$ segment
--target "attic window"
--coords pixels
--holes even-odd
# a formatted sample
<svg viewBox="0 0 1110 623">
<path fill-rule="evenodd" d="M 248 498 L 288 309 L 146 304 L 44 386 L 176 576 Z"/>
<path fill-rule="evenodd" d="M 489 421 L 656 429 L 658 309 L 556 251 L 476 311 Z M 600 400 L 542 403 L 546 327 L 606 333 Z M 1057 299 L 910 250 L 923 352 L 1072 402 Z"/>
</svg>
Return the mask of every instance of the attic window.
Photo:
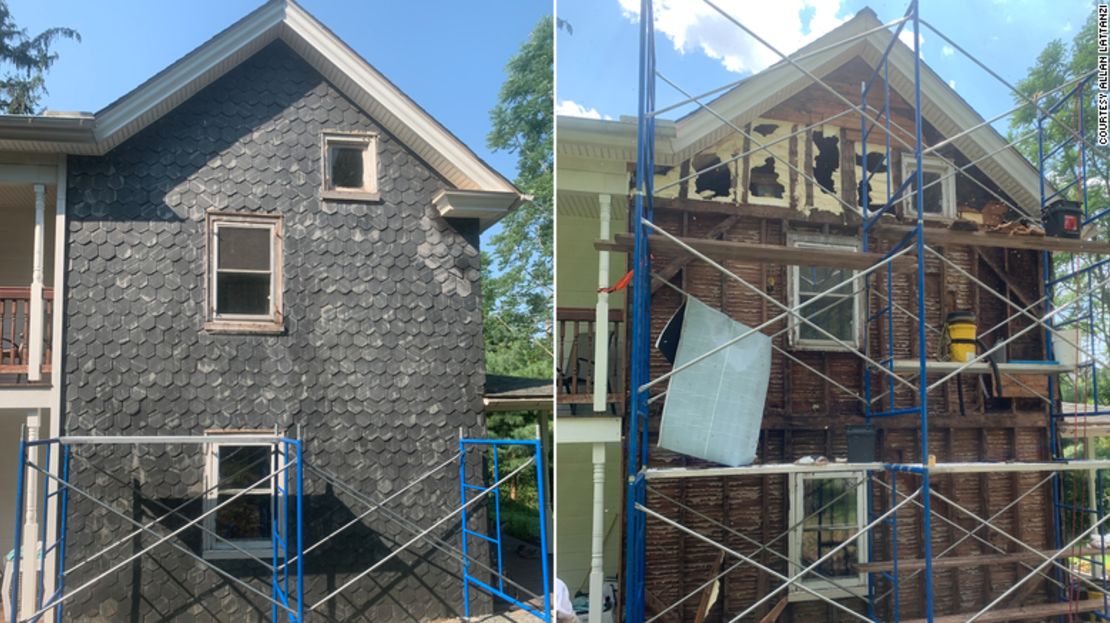
<svg viewBox="0 0 1110 623">
<path fill-rule="evenodd" d="M 934 158 L 923 158 L 922 163 L 922 178 L 924 187 L 923 198 L 923 211 L 926 218 L 956 219 L 956 200 L 955 177 L 952 173 L 953 167 L 942 160 Z M 916 168 L 916 160 L 909 154 L 905 154 L 902 159 L 902 180 L 915 176 Z M 906 194 L 905 209 L 907 214 L 916 217 L 916 195 L 909 192 L 917 189 L 916 180 L 910 182 L 910 189 Z"/>
<path fill-rule="evenodd" d="M 330 199 L 372 201 L 378 199 L 377 143 L 377 134 L 325 133 L 323 141 L 323 198 Z"/>
</svg>

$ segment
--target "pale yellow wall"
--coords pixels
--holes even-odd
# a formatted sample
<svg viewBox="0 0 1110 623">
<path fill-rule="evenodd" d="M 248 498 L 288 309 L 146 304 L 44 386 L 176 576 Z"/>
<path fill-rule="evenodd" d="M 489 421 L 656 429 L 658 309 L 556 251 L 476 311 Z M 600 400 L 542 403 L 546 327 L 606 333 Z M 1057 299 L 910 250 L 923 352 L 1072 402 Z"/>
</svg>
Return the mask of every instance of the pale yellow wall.
<svg viewBox="0 0 1110 623">
<path fill-rule="evenodd" d="M 591 559 L 592 535 L 593 484 L 592 444 L 558 444 L 556 464 L 556 573 L 567 585 L 572 595 L 587 590 Z M 622 495 L 620 466 L 621 461 L 619 444 L 606 444 L 605 523 L 607 534 L 605 545 L 605 576 L 615 576 L 619 567 L 621 526 L 619 522 Z"/>
<path fill-rule="evenodd" d="M 4 237 L 0 241 L 0 287 L 30 286 L 32 269 L 34 212 L 33 206 L 22 206 L 16 207 L 0 205 L 0 234 Z M 46 208 L 44 243 L 44 284 L 51 286 L 53 277 L 54 206 L 51 202 Z"/>
<path fill-rule="evenodd" d="M 556 248 L 557 281 L 556 302 L 557 307 L 586 308 L 595 308 L 597 301 L 598 273 L 598 252 L 592 244 L 599 238 L 598 218 L 569 215 L 559 212 Z M 624 275 L 627 269 L 626 253 L 610 253 L 610 279 L 613 284 Z M 622 209 L 619 215 L 614 215 L 610 226 L 611 234 L 627 231 L 627 222 Z M 624 291 L 610 294 L 610 309 L 622 309 L 624 304 Z"/>
</svg>

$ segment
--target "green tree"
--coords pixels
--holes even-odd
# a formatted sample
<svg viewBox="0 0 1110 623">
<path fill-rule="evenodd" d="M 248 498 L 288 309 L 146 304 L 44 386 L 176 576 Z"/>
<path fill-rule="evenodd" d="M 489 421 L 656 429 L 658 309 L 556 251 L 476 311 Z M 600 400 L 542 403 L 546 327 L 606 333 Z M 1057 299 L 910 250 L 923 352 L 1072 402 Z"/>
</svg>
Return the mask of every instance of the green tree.
<svg viewBox="0 0 1110 623">
<path fill-rule="evenodd" d="M 1085 191 L 1089 213 L 1094 214 L 1110 207 L 1107 183 L 1110 179 L 1110 156 L 1105 149 L 1095 148 L 1095 85 L 1092 80 L 1085 88 L 1081 112 L 1079 98 L 1072 96 L 1048 117 L 1031 105 L 1025 105 L 1010 118 L 1010 136 L 1022 153 L 1036 166 L 1039 158 L 1037 126 L 1038 118 L 1042 118 L 1044 151 L 1052 156 L 1045 164 L 1045 176 L 1049 182 L 1062 189 L 1061 197 L 1081 201 Z M 1015 85 L 1023 95 L 1034 100 L 1044 111 L 1057 104 L 1073 89 L 1075 80 L 1092 72 L 1097 64 L 1097 22 L 1093 10 L 1091 16 L 1069 44 L 1057 39 L 1047 44 L 1026 76 Z M 1085 277 L 1062 282 L 1055 287 L 1053 293 L 1057 306 L 1074 300 L 1091 285 L 1110 279 L 1110 266 L 1097 265 L 1098 256 L 1055 253 L 1053 265 L 1055 274 L 1061 276 L 1092 265 L 1089 283 Z M 1086 348 L 1088 334 L 1092 332 L 1097 336 L 1110 335 L 1110 290 L 1100 287 L 1092 302 L 1092 321 L 1078 324 L 1083 332 L 1082 345 Z M 1092 379 L 1061 379 L 1061 389 L 1064 400 L 1084 402 L 1093 400 Z M 1085 300 L 1076 303 L 1055 318 L 1057 323 L 1087 312 Z M 1110 240 L 1110 221 L 1104 218 L 1094 223 L 1097 239 Z M 1095 354 L 1105 361 L 1108 355 L 1107 340 L 1100 338 L 1095 341 Z M 1110 388 L 1100 374 L 1099 383 L 1100 403 L 1105 404 L 1110 395 Z M 1014 95 L 1015 104 L 1026 103 L 1025 98 Z M 1072 184 L 1082 176 L 1085 168 L 1086 178 L 1079 183 Z"/>
<path fill-rule="evenodd" d="M 5 0 L 0 0 L 0 65 L 4 66 L 4 76 L 0 83 L 0 111 L 9 114 L 35 114 L 40 100 L 47 91 L 45 84 L 45 76 L 59 56 L 52 48 L 56 40 L 62 38 L 80 41 L 80 35 L 76 30 L 62 27 L 49 28 L 34 36 L 29 35 L 25 28 L 20 28 L 15 22 Z"/>
<path fill-rule="evenodd" d="M 518 155 L 516 185 L 532 199 L 501 221 L 501 230 L 490 239 L 491 249 L 482 255 L 482 271 L 486 368 L 489 373 L 545 379 L 552 377 L 553 367 L 551 319 L 553 308 L 553 20 L 550 16 L 542 18 L 506 67 L 507 77 L 501 88 L 498 103 L 491 112 L 492 129 L 487 138 L 490 149 Z M 503 494 L 501 516 L 508 532 L 519 538 L 533 540 L 538 536 L 537 510 L 538 502 L 534 469 L 525 469 Z M 510 412 L 488 414 L 487 433 L 494 438 L 533 439 L 536 433 L 534 414 Z M 501 475 L 510 472 L 528 458 L 528 453 L 507 447 L 499 452 Z"/>
<path fill-rule="evenodd" d="M 487 369 L 493 373 L 546 378 L 551 375 L 551 335 L 553 258 L 553 19 L 548 16 L 541 19 L 516 55 L 511 58 L 506 68 L 507 78 L 501 88 L 498 103 L 491 112 L 492 128 L 487 140 L 491 149 L 515 153 L 518 158 L 517 186 L 532 199 L 501 221 L 501 231 L 491 238 L 491 251 L 485 263 L 483 286 L 485 296 Z"/>
</svg>

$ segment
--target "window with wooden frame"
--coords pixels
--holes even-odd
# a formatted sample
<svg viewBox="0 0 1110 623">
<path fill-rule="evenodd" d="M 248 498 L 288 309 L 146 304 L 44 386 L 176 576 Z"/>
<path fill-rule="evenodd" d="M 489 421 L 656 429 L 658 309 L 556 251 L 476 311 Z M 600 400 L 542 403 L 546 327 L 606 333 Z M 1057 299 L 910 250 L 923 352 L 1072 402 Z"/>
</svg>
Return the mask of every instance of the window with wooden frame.
<svg viewBox="0 0 1110 623">
<path fill-rule="evenodd" d="M 957 214 L 956 205 L 956 177 L 952 175 L 953 167 L 941 159 L 925 157 L 922 161 L 922 179 L 924 188 L 923 199 L 923 209 L 925 218 L 944 219 L 955 219 Z M 910 183 L 904 202 L 905 213 L 915 219 L 917 214 L 916 195 L 910 194 L 917 189 L 916 179 Z M 902 181 L 916 176 L 916 160 L 912 154 L 902 154 Z"/>
<path fill-rule="evenodd" d="M 798 580 L 800 584 L 826 597 L 835 598 L 866 595 L 867 575 L 859 571 L 856 565 L 867 561 L 866 535 L 860 532 L 867 524 L 866 488 L 867 476 L 865 472 L 847 471 L 812 472 L 789 474 L 790 501 L 789 525 L 793 527 L 789 535 L 788 551 L 791 569 L 788 575 L 793 576 L 827 556 L 809 575 Z M 797 585 L 792 585 L 790 599 L 795 600 L 817 599 Z M 846 542 L 844 548 L 835 549 Z"/>
<path fill-rule="evenodd" d="M 809 303 L 798 312 L 807 322 L 792 315 L 789 320 L 791 343 L 795 348 L 806 350 L 847 350 L 846 345 L 859 348 L 862 304 L 862 279 L 854 279 L 857 273 L 850 269 L 821 266 L 790 266 L 790 291 L 791 305 L 796 306 Z M 855 241 L 849 238 L 816 235 L 798 234 L 787 237 L 790 246 L 818 251 L 828 249 L 847 251 L 859 251 Z M 811 303 L 808 302 L 831 289 L 833 290 Z"/>
<path fill-rule="evenodd" d="M 281 469 L 281 458 L 270 443 L 207 443 L 204 479 L 204 511 L 209 512 L 220 504 L 232 500 L 204 518 L 203 555 L 207 558 L 221 559 L 246 558 L 251 555 L 268 560 L 272 557 L 272 534 L 274 513 L 282 511 L 276 507 L 274 478 L 264 479 Z"/>
<path fill-rule="evenodd" d="M 208 285 L 206 329 L 214 331 L 271 333 L 283 331 L 282 292 L 282 221 L 280 216 L 208 213 Z"/>
<path fill-rule="evenodd" d="M 326 199 L 332 199 L 362 201 L 375 201 L 379 199 L 378 180 L 377 135 L 373 133 L 350 133 L 326 132 L 323 136 L 323 183 L 322 196 Z"/>
</svg>

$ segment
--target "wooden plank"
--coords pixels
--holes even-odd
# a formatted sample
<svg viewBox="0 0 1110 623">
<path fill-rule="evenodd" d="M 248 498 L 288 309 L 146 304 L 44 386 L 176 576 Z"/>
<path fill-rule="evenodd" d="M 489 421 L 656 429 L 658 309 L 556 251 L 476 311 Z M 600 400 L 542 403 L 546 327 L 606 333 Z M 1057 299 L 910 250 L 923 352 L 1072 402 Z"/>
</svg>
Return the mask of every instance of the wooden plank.
<svg viewBox="0 0 1110 623">
<path fill-rule="evenodd" d="M 1000 374 L 1027 375 L 1043 375 L 1070 372 L 1072 368 L 1063 364 L 1053 362 L 1039 363 L 1029 363 L 1008 362 L 997 364 Z M 926 367 L 927 373 L 938 373 L 945 374 L 953 372 L 960 368 L 963 364 L 951 361 L 926 361 Z M 916 359 L 896 359 L 893 363 L 893 371 L 898 372 L 918 372 L 920 362 Z M 972 374 L 992 374 L 991 364 L 984 362 L 977 362 L 962 370 L 962 372 Z"/>
<path fill-rule="evenodd" d="M 981 248 L 975 247 L 974 249 L 976 256 L 986 264 L 995 274 L 1000 279 L 1009 287 L 1010 291 L 1014 293 L 1026 307 L 1033 307 L 1033 301 L 1010 276 L 1006 270 L 998 265 L 996 261 L 988 255 L 982 252 Z"/>
<path fill-rule="evenodd" d="M 805 266 L 820 266 L 861 270 L 869 269 L 882 259 L 882 254 L 830 249 L 800 248 L 729 241 L 686 238 L 678 238 L 685 244 L 716 261 L 731 260 Z M 618 233 L 612 241 L 596 240 L 593 246 L 599 250 L 630 252 L 633 247 L 633 234 Z M 666 253 L 689 253 L 673 241 L 657 236 L 650 236 L 650 247 L 652 251 Z M 916 269 L 914 258 L 902 257 L 893 261 L 895 272 L 908 273 Z"/>
<path fill-rule="evenodd" d="M 1039 619 L 1072 613 L 1085 613 L 1103 609 L 1103 598 L 1077 601 L 1042 604 L 1003 609 L 991 610 L 976 620 L 981 623 L 1001 623 L 1034 619 Z M 974 613 L 959 614 L 934 617 L 933 623 L 965 623 Z M 915 619 L 904 623 L 927 623 L 927 619 Z"/>
<path fill-rule="evenodd" d="M 653 279 L 651 289 L 653 294 L 661 288 L 665 287 L 664 282 L 670 280 L 690 262 L 695 258 L 690 255 L 684 255 L 674 259 L 672 262 L 660 270 L 656 271 L 662 279 Z M 708 232 L 706 239 L 720 240 L 728 230 L 740 220 L 740 215 L 736 214 L 725 218 Z"/>
<path fill-rule="evenodd" d="M 713 604 L 710 600 L 714 591 L 714 587 L 719 581 L 710 584 L 703 590 L 700 598 L 699 603 L 695 616 L 694 623 L 703 623 L 707 615 L 709 610 Z M 710 569 L 708 577 L 711 578 L 717 575 L 725 559 L 725 552 L 721 551 L 715 563 Z M 685 486 L 681 489 L 685 494 Z M 685 595 L 685 592 L 680 593 Z"/>
<path fill-rule="evenodd" d="M 1002 554 L 982 554 L 967 556 L 933 558 L 932 569 L 990 566 L 1002 564 L 1014 564 L 1024 562 L 1040 562 L 1044 559 L 1035 552 L 1024 551 Z M 856 565 L 860 572 L 893 572 L 893 565 L 891 561 L 879 561 L 860 564 Z M 924 569 L 925 563 L 924 559 L 909 559 L 899 558 L 898 562 L 899 572 L 910 572 Z M 1101 550 L 1094 548 L 1082 548 L 1072 555 L 1080 556 L 1099 555 Z M 1058 552 L 1052 549 L 1039 552 L 1046 557 L 1050 557 Z"/>
<path fill-rule="evenodd" d="M 930 244 L 975 246 L 988 247 L 1055 251 L 1075 253 L 1110 254 L 1110 242 L 1103 241 L 1074 239 L 1046 236 L 997 234 L 980 231 L 966 231 L 935 227 L 925 227 L 925 241 Z M 892 224 L 881 224 L 875 230 L 880 237 L 890 239 L 900 239 L 911 230 L 911 226 Z"/>
<path fill-rule="evenodd" d="M 853 228 L 857 232 L 860 219 L 856 213 L 838 214 L 826 211 L 812 210 L 807 213 L 799 209 L 787 207 L 711 200 L 655 197 L 653 207 L 657 210 L 672 210 L 695 214 L 719 214 L 730 215 L 739 214 L 743 216 L 776 220 L 783 219 L 799 223 L 837 225 Z"/>
<path fill-rule="evenodd" d="M 783 597 L 771 610 L 767 615 L 760 619 L 759 623 L 773 623 L 778 620 L 779 617 L 785 609 L 789 602 L 788 597 Z"/>
</svg>

